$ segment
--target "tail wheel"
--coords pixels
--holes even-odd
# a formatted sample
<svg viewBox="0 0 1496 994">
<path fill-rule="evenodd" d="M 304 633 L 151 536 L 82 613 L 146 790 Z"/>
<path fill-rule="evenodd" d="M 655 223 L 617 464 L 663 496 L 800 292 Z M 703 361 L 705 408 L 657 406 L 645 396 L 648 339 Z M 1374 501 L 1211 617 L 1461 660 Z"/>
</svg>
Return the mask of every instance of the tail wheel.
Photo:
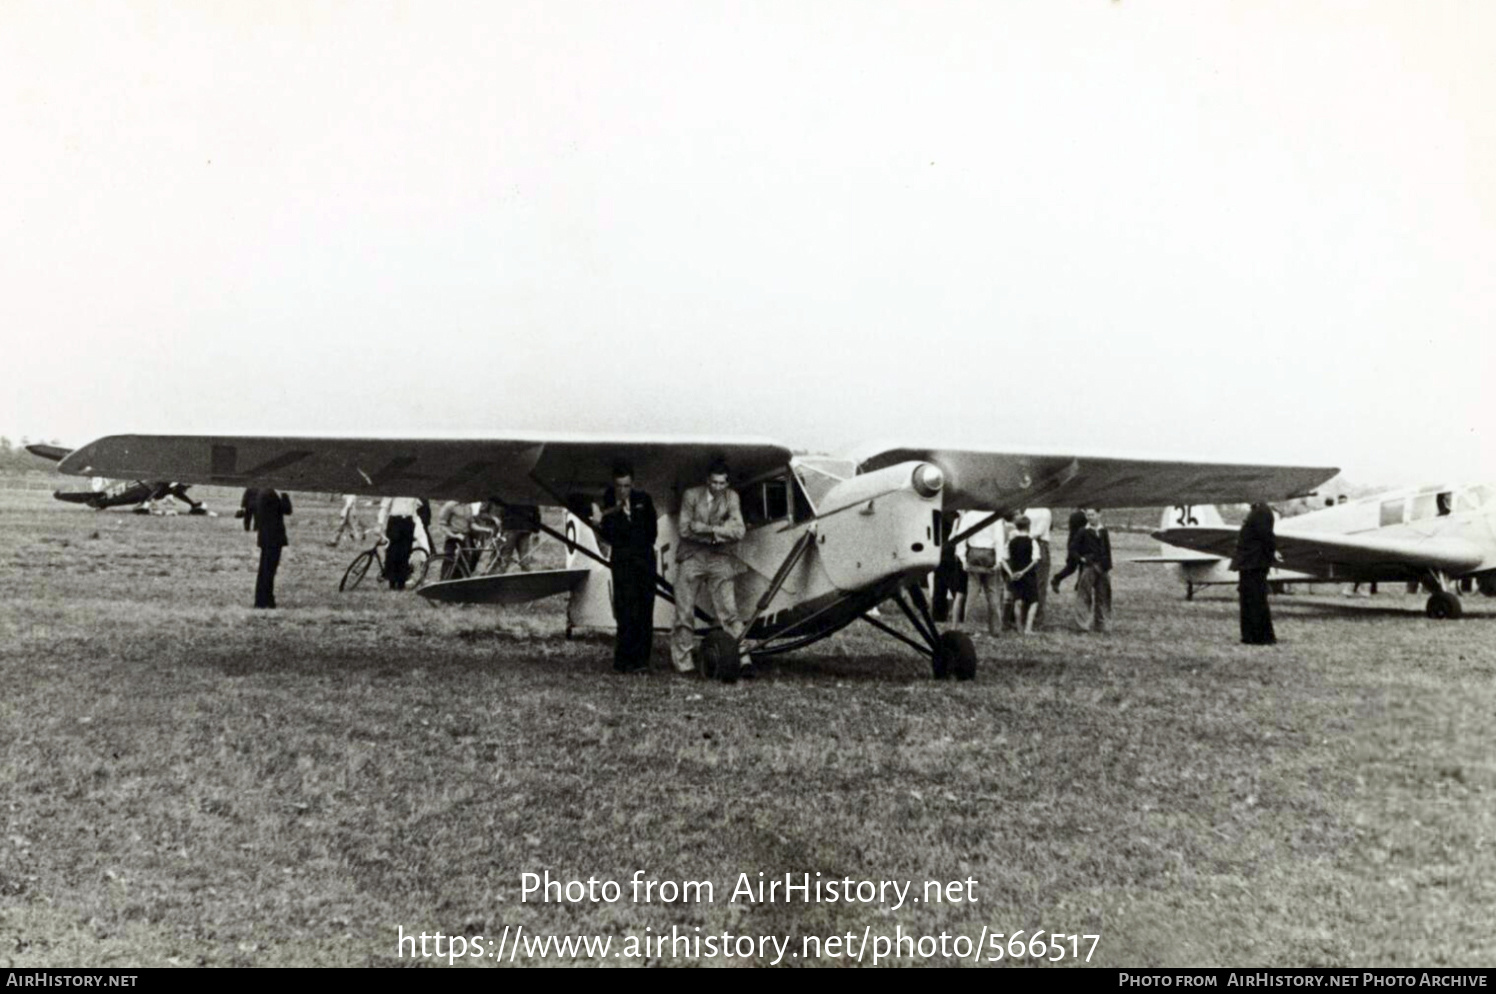
<svg viewBox="0 0 1496 994">
<path fill-rule="evenodd" d="M 347 569 L 339 585 L 339 592 L 350 591 L 357 587 L 368 572 L 375 558 L 374 550 L 367 550 L 356 557 Z"/>
<path fill-rule="evenodd" d="M 1428 617 L 1437 620 L 1452 620 L 1460 618 L 1463 612 L 1461 602 L 1457 595 L 1449 591 L 1437 591 L 1430 596 L 1426 605 L 1426 613 Z"/>
<path fill-rule="evenodd" d="M 936 679 L 943 679 L 948 675 L 959 681 L 968 681 L 974 679 L 976 672 L 976 653 L 974 645 L 969 636 L 962 632 L 954 631 L 946 631 L 940 635 L 937 650 L 934 657 L 934 673 Z"/>
<path fill-rule="evenodd" d="M 724 631 L 718 630 L 709 633 L 703 640 L 699 651 L 698 663 L 701 674 L 708 679 L 716 679 L 726 683 L 736 682 L 739 674 L 739 657 L 737 640 Z"/>
</svg>

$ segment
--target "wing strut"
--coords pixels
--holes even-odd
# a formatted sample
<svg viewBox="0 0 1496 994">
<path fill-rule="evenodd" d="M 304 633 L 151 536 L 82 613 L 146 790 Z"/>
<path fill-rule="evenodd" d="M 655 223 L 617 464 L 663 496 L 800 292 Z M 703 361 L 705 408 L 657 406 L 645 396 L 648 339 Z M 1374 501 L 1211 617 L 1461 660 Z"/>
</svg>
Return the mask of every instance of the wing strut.
<svg viewBox="0 0 1496 994">
<path fill-rule="evenodd" d="M 770 603 L 785 583 L 791 571 L 803 556 L 815 539 L 816 529 L 813 523 L 794 545 L 774 575 L 768 589 L 759 600 L 751 617 L 744 626 L 744 632 L 750 631 L 760 619 Z"/>
</svg>

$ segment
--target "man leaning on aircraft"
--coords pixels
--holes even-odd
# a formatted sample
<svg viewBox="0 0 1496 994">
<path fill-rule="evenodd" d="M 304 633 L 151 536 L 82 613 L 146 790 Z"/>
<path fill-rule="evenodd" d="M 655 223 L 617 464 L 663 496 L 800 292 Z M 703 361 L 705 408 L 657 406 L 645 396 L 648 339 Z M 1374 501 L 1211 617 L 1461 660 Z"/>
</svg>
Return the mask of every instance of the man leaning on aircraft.
<svg viewBox="0 0 1496 994">
<path fill-rule="evenodd" d="M 733 553 L 746 531 L 739 495 L 729 487 L 729 469 L 724 460 L 717 459 L 709 466 L 707 484 L 687 488 L 682 497 L 679 518 L 679 539 L 676 552 L 677 576 L 675 581 L 676 609 L 671 646 L 672 662 L 677 672 L 688 673 L 694 669 L 690 653 L 695 646 L 694 622 L 696 605 L 701 588 L 705 585 L 710 593 L 714 614 L 724 630 L 735 639 L 742 638 L 744 627 L 737 611 L 734 588 L 737 560 Z M 750 665 L 745 657 L 740 663 L 745 669 Z"/>
</svg>

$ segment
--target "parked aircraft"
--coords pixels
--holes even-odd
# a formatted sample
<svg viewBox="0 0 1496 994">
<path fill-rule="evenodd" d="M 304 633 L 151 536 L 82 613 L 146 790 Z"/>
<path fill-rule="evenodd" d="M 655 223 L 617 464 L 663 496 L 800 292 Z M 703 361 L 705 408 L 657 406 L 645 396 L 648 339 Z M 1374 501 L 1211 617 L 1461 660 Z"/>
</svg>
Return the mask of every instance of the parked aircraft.
<svg viewBox="0 0 1496 994">
<path fill-rule="evenodd" d="M 1271 579 L 1288 580 L 1366 582 L 1419 582 L 1430 592 L 1425 611 L 1431 619 L 1458 618 L 1463 613 L 1455 582 L 1472 578 L 1486 595 L 1496 594 L 1496 486 L 1477 485 L 1460 487 L 1428 486 L 1386 492 L 1279 521 L 1275 530 L 1283 571 Z M 1200 577 L 1215 576 L 1234 552 L 1237 529 L 1224 526 L 1217 515 L 1215 522 L 1169 526 L 1152 533 L 1162 542 L 1202 557 L 1183 564 L 1188 581 L 1190 569 Z"/>
<path fill-rule="evenodd" d="M 1192 600 L 1198 588 L 1215 585 L 1237 585 L 1238 573 L 1229 569 L 1229 558 L 1161 543 L 1159 556 L 1132 558 L 1130 562 L 1174 566 L 1176 576 L 1185 587 L 1187 600 Z M 1224 528 L 1225 524 L 1215 505 L 1173 506 L 1164 510 L 1159 527 L 1160 532 L 1175 528 L 1199 527 L 1210 528 Z M 1276 568 L 1269 571 L 1269 582 L 1275 588 L 1282 583 L 1311 581 L 1317 579 L 1312 575 Z M 1230 529 L 1234 537 L 1237 530 Z"/>
<path fill-rule="evenodd" d="M 72 492 L 54 491 L 53 498 L 66 502 L 83 504 L 98 511 L 113 507 L 134 506 L 137 513 L 147 513 L 152 502 L 159 501 L 169 496 L 184 502 L 189 506 L 189 514 L 202 515 L 209 513 L 203 505 L 187 496 L 187 486 L 179 483 L 115 480 L 95 475 L 90 490 Z M 42 444 L 28 444 L 25 448 L 34 455 L 54 461 L 63 461 L 72 451 L 59 446 Z"/>
<path fill-rule="evenodd" d="M 795 457 L 786 446 L 764 439 L 635 437 L 522 434 L 473 439 L 360 439 L 292 437 L 111 436 L 82 447 L 62 461 L 63 473 L 164 477 L 193 482 L 376 495 L 419 493 L 431 498 L 568 507 L 565 533 L 542 529 L 569 544 L 573 568 L 450 580 L 424 586 L 420 594 L 436 601 L 514 603 L 569 592 L 571 624 L 612 626 L 609 572 L 585 511 L 608 483 L 612 463 L 623 458 L 635 466 L 635 484 L 652 495 L 660 511 L 656 626 L 670 626 L 679 499 L 685 487 L 704 481 L 709 463 L 719 455 L 731 464 L 749 530 L 734 552 L 741 565 L 735 589 L 748 626 L 741 646 L 718 628 L 704 609 L 697 616 L 708 633 L 701 654 L 703 673 L 733 678 L 740 649 L 764 656 L 811 644 L 861 619 L 930 658 L 936 675 L 970 679 L 977 668 L 974 645 L 964 633 L 937 631 L 921 582 L 939 564 L 942 509 L 996 511 L 1032 506 L 1138 506 L 1176 500 L 1195 502 L 1279 499 L 1308 492 L 1337 472 L 1332 468 L 1242 465 L 917 446 L 873 446 L 845 461 Z M 873 607 L 891 598 L 909 619 L 915 638 L 868 614 Z"/>
</svg>

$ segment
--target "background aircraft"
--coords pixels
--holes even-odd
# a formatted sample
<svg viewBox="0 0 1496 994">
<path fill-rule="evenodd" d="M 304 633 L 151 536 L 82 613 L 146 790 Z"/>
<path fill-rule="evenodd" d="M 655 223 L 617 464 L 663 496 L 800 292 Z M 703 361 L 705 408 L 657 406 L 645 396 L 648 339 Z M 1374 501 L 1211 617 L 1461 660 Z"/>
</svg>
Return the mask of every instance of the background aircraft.
<svg viewBox="0 0 1496 994">
<path fill-rule="evenodd" d="M 1433 619 L 1458 618 L 1463 613 L 1455 582 L 1469 577 L 1486 595 L 1496 594 L 1496 489 L 1486 484 L 1460 487 L 1428 486 L 1391 491 L 1278 521 L 1275 531 L 1283 568 L 1272 580 L 1371 582 L 1420 582 L 1430 593 L 1425 612 Z M 1234 552 L 1237 529 L 1225 526 L 1211 508 L 1214 521 L 1160 528 L 1153 537 L 1182 550 L 1192 550 L 1197 559 L 1156 557 L 1151 561 L 1180 563 L 1187 583 L 1215 582 Z M 1206 512 L 1204 508 L 1184 508 L 1186 514 Z"/>
<path fill-rule="evenodd" d="M 610 466 L 621 458 L 635 466 L 635 484 L 652 495 L 660 512 L 656 625 L 669 627 L 679 499 L 686 487 L 703 481 L 712 458 L 722 456 L 731 464 L 748 531 L 737 547 L 737 600 L 748 627 L 741 647 L 702 610 L 697 615 L 708 632 L 701 654 L 703 673 L 734 678 L 740 648 L 761 655 L 787 651 L 815 642 L 861 618 L 930 658 L 936 675 L 969 679 L 976 671 L 975 646 L 962 632 L 939 632 L 923 595 L 923 579 L 939 564 L 942 509 L 1003 511 L 1026 506 L 1138 506 L 1180 499 L 1198 502 L 1279 499 L 1308 492 L 1337 472 L 1332 468 L 1242 465 L 909 446 L 872 447 L 840 465 L 856 474 L 840 476 L 832 459 L 796 459 L 789 448 L 765 439 L 632 437 L 533 434 L 477 439 L 366 439 L 287 437 L 113 436 L 88 444 L 62 460 L 63 473 L 164 477 L 193 482 L 374 495 L 415 494 L 436 498 L 568 507 L 567 534 L 541 529 L 568 543 L 572 569 L 448 580 L 422 587 L 421 595 L 440 601 L 511 603 L 569 591 L 571 624 L 612 625 L 606 558 L 587 525 L 587 509 L 609 483 Z M 916 638 L 866 614 L 889 598 L 906 614 Z"/>
<path fill-rule="evenodd" d="M 91 490 L 73 492 L 55 491 L 53 495 L 58 500 L 86 505 L 96 510 L 116 507 L 137 505 L 136 513 L 147 513 L 147 504 L 169 497 L 181 500 L 189 506 L 189 514 L 200 515 L 209 513 L 203 505 L 187 496 L 187 485 L 171 482 L 154 482 L 115 480 L 94 476 Z M 56 445 L 30 444 L 24 447 L 34 455 L 54 461 L 61 462 L 73 451 Z"/>
<path fill-rule="evenodd" d="M 1239 574 L 1229 569 L 1229 558 L 1161 543 L 1159 556 L 1132 558 L 1131 562 L 1174 566 L 1176 578 L 1186 587 L 1186 600 L 1192 600 L 1197 588 L 1214 585 L 1237 585 Z M 1165 509 L 1155 536 L 1170 529 L 1195 527 L 1212 528 L 1227 528 L 1215 505 L 1175 506 Z M 1314 580 L 1312 575 L 1276 568 L 1269 571 L 1270 584 Z M 1233 548 L 1236 530 L 1232 528 Z"/>
</svg>

